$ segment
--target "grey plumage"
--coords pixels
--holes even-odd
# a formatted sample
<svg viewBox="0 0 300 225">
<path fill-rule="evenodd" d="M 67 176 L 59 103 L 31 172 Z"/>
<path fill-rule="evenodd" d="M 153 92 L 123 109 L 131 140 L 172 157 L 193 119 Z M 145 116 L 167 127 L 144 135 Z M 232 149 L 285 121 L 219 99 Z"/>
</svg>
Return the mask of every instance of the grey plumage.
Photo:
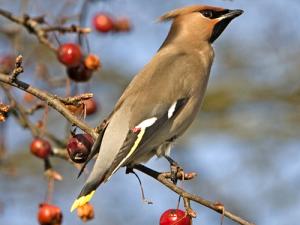
<svg viewBox="0 0 300 225">
<path fill-rule="evenodd" d="M 98 142 L 100 150 L 93 169 L 87 181 L 78 198 L 74 203 L 72 209 L 86 203 L 90 198 L 89 194 L 93 192 L 102 182 L 106 182 L 119 167 L 133 165 L 145 162 L 155 155 L 162 156 L 169 149 L 170 143 L 183 134 L 193 121 L 201 105 L 206 88 L 214 55 L 210 40 L 213 35 L 219 36 L 223 30 L 214 31 L 216 24 L 222 23 L 228 11 L 221 8 L 205 6 L 193 6 L 177 10 L 165 15 L 162 19 L 174 19 L 171 29 L 165 41 L 157 53 L 152 59 L 134 78 L 121 96 L 109 118 L 107 127 L 103 132 L 103 139 Z M 212 10 L 212 16 L 217 13 L 221 15 L 216 18 L 204 16 L 203 10 Z M 224 23 L 225 28 L 231 19 L 241 14 L 240 10 L 239 12 Z"/>
</svg>

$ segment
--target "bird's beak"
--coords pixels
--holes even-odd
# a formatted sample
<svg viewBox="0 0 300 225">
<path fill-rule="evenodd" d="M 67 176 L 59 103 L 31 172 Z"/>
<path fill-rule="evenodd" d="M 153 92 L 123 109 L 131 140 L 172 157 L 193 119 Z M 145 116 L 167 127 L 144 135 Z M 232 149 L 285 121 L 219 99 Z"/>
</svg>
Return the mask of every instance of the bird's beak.
<svg viewBox="0 0 300 225">
<path fill-rule="evenodd" d="M 241 15 L 241 13 L 242 15 L 244 11 L 239 9 L 234 9 L 236 10 L 228 10 L 228 13 L 225 14 L 220 17 L 221 20 L 225 19 L 229 19 L 231 20 Z"/>
<path fill-rule="evenodd" d="M 214 26 L 212 34 L 210 40 L 211 43 L 213 43 L 219 36 L 224 30 L 229 23 L 235 18 L 239 16 L 243 13 L 243 10 L 237 9 L 233 10 L 226 10 L 226 13 L 225 13 L 221 16 L 216 19 L 215 22 L 216 22 Z"/>
</svg>

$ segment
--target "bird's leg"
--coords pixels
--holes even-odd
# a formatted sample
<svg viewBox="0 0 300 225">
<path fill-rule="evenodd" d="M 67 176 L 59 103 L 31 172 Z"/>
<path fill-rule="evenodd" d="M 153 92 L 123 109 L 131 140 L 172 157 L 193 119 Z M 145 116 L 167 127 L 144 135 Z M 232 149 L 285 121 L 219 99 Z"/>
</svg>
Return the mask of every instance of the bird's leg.
<svg viewBox="0 0 300 225">
<path fill-rule="evenodd" d="M 127 166 L 126 169 L 126 174 L 127 174 L 131 173 L 135 175 L 138 180 L 140 186 L 142 197 L 143 202 L 149 204 L 153 204 L 153 202 L 146 199 L 145 196 L 143 188 L 142 183 L 138 175 L 133 171 L 133 167 Z"/>
<path fill-rule="evenodd" d="M 172 182 L 176 185 L 177 183 L 178 178 L 177 177 L 178 172 L 182 172 L 183 174 L 183 169 L 179 166 L 177 162 L 175 161 L 170 157 L 166 155 L 164 155 L 164 158 L 167 159 L 170 164 L 170 166 L 171 178 L 170 178 Z M 183 177 L 184 179 L 184 174 Z"/>
</svg>

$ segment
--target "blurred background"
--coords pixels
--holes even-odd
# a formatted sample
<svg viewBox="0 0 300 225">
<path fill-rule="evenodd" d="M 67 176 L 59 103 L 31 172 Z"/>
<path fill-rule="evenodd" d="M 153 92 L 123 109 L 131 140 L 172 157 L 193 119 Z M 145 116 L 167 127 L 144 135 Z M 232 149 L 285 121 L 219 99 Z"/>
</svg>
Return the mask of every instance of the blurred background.
<svg viewBox="0 0 300 225">
<path fill-rule="evenodd" d="M 102 34 L 94 31 L 88 35 L 90 50 L 100 56 L 103 67 L 88 84 L 80 84 L 78 88 L 80 92 L 90 91 L 94 93 L 99 109 L 97 114 L 87 118 L 88 124 L 95 126 L 109 113 L 120 95 L 130 80 L 151 58 L 160 46 L 168 32 L 171 23 L 157 23 L 156 19 L 166 11 L 191 4 L 209 4 L 232 9 L 243 9 L 245 13 L 231 23 L 214 45 L 216 55 L 206 96 L 201 113 L 183 138 L 179 139 L 171 154 L 186 171 L 194 171 L 199 174 L 196 180 L 181 183 L 185 189 L 213 201 L 221 201 L 226 208 L 244 218 L 261 225 L 287 225 L 299 223 L 300 191 L 300 139 L 300 79 L 299 16 L 300 2 L 296 0 L 257 0 L 247 1 L 235 0 L 231 1 L 213 0 L 202 1 L 190 0 L 143 0 L 106 0 L 101 1 L 91 0 L 83 25 L 92 27 L 91 22 L 93 15 L 98 12 L 106 12 L 116 17 L 125 17 L 129 19 L 133 28 L 130 32 Z M 37 224 L 36 215 L 39 203 L 44 200 L 47 186 L 43 173 L 43 162 L 30 154 L 29 145 L 32 139 L 30 132 L 21 128 L 11 116 L 5 123 L 0 125 L 2 147 L 7 151 L 0 161 L 0 224 Z M 158 224 L 161 213 L 167 209 L 176 207 L 178 197 L 154 180 L 140 173 L 147 199 L 154 201 L 153 206 L 142 203 L 138 182 L 133 175 L 125 175 L 124 169 L 120 169 L 112 179 L 98 190 L 92 202 L 95 207 L 96 218 L 88 224 L 104 224 L 108 225 L 127 224 L 136 225 L 140 224 L 149 225 Z M 39 66 L 46 65 L 50 75 L 56 78 L 66 77 L 65 68 L 57 60 L 56 56 L 22 28 L 5 19 L 0 16 L 0 56 L 23 54 L 25 74 L 20 75 L 22 79 L 36 86 L 61 95 L 65 94 L 65 88 L 50 89 L 37 75 Z M 73 0 L 53 1 L 31 0 L 0 0 L 0 7 L 19 15 L 26 13 L 33 16 L 45 15 L 49 24 L 58 23 L 59 19 L 67 18 L 67 24 L 76 23 L 83 2 Z M 53 164 L 55 169 L 61 173 L 64 178 L 63 182 L 56 182 L 54 193 L 53 202 L 62 208 L 64 215 L 64 224 L 82 224 L 75 214 L 68 213 L 71 204 L 81 189 L 86 176 L 76 180 L 78 171 L 71 165 L 59 159 L 53 159 Z M 193 203 L 192 208 L 199 214 L 193 223 L 203 225 L 220 224 L 220 215 L 206 208 Z M 63 139 L 66 134 L 66 120 L 56 112 L 50 109 L 47 129 Z M 169 167 L 167 161 L 154 158 L 146 165 L 160 171 L 166 171 Z M 59 35 L 60 42 L 77 42 L 77 36 L 73 34 Z M 23 92 L 13 89 L 13 94 L 23 105 Z M 42 112 L 30 118 L 34 121 L 40 120 Z M 224 224 L 236 224 L 225 218 Z M 0 101 L 6 102 L 1 91 Z"/>
</svg>

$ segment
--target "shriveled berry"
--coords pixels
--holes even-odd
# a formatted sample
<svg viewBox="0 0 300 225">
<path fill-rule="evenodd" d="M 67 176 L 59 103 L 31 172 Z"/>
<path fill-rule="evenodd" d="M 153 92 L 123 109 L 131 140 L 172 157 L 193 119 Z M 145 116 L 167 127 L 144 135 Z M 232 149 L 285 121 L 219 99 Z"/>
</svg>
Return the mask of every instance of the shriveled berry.
<svg viewBox="0 0 300 225">
<path fill-rule="evenodd" d="M 48 157 L 51 154 L 52 150 L 50 143 L 48 141 L 41 138 L 35 138 L 31 143 L 30 147 L 31 153 L 40 158 L 44 159 Z"/>
<path fill-rule="evenodd" d="M 67 68 L 67 73 L 70 79 L 77 82 L 85 82 L 89 80 L 92 76 L 92 72 L 94 71 L 88 69 L 82 64 L 78 65 L 80 66 L 71 67 Z"/>
<path fill-rule="evenodd" d="M 70 138 L 67 145 L 67 150 L 71 160 L 77 163 L 84 163 L 86 160 L 90 152 L 94 142 L 92 137 L 88 134 L 77 134 Z"/>
<path fill-rule="evenodd" d="M 93 54 L 89 54 L 86 58 L 85 57 L 84 64 L 87 69 L 93 70 L 96 70 L 100 68 L 101 67 L 101 63 L 99 57 L 97 55 Z"/>
<path fill-rule="evenodd" d="M 2 103 L 0 103 L 0 122 L 4 122 L 8 116 L 10 108 L 10 106 Z"/>
<path fill-rule="evenodd" d="M 89 220 L 92 220 L 94 217 L 94 210 L 93 206 L 89 203 L 86 204 L 82 206 L 77 209 L 77 214 L 79 218 L 85 222 Z"/>
<path fill-rule="evenodd" d="M 93 18 L 93 25 L 97 31 L 101 32 L 106 33 L 110 31 L 112 31 L 114 24 L 113 19 L 106 13 L 97 13 Z"/>
<path fill-rule="evenodd" d="M 74 43 L 65 43 L 60 46 L 57 51 L 57 55 L 58 59 L 60 62 L 68 67 L 72 67 L 77 66 L 80 64 L 82 57 L 81 49 L 79 45 Z"/>
<path fill-rule="evenodd" d="M 132 26 L 128 18 L 121 18 L 114 21 L 114 31 L 119 32 L 127 32 L 131 31 L 132 27 Z"/>
<path fill-rule="evenodd" d="M 186 214 L 187 213 L 179 209 L 169 209 L 162 214 L 160 218 L 160 225 L 190 225 L 192 224 L 192 220 L 191 217 Z"/>
<path fill-rule="evenodd" d="M 96 113 L 98 108 L 97 103 L 94 99 L 95 98 L 91 98 L 89 99 L 84 101 L 85 106 L 86 110 L 86 115 L 91 115 L 95 113 Z"/>
</svg>

